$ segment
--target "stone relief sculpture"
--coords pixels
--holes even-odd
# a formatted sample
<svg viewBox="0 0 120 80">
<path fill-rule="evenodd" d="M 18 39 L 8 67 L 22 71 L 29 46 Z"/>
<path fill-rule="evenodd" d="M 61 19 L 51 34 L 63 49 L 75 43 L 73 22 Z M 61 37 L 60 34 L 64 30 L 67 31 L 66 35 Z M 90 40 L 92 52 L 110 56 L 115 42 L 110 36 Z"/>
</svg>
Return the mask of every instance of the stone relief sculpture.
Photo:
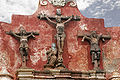
<svg viewBox="0 0 120 80">
<path fill-rule="evenodd" d="M 78 21 L 79 19 L 80 21 L 80 17 L 78 16 L 72 16 L 74 15 L 70 16 L 62 16 L 61 11 L 61 9 L 57 9 L 56 14 L 55 16 L 49 16 L 45 14 L 41 14 L 37 17 L 40 19 L 47 19 L 50 23 L 54 24 L 57 32 L 55 36 L 56 40 L 57 40 L 58 54 L 58 61 L 57 59 L 58 63 L 59 63 L 61 64 L 57 64 L 59 65 L 57 66 L 62 65 L 61 63 L 63 63 L 63 60 L 62 55 L 64 46 L 64 42 L 66 35 L 64 31 L 65 25 L 66 24 L 71 21 L 74 20 Z M 53 19 L 55 20 L 57 21 L 53 21 Z"/>
<path fill-rule="evenodd" d="M 101 35 L 103 34 L 100 35 L 95 32 L 97 31 L 93 31 L 89 34 L 83 35 L 79 34 L 78 37 L 83 37 L 82 40 L 83 43 L 86 39 L 90 44 L 90 54 L 92 58 L 92 63 L 94 66 L 94 70 L 100 70 L 99 65 L 100 67 L 100 58 L 101 54 L 100 56 L 101 50 L 99 44 L 99 43 L 101 39 L 104 43 L 105 39 L 110 39 L 111 38 L 110 35 Z"/>
<path fill-rule="evenodd" d="M 48 57 L 46 58 L 48 58 L 48 62 L 47 63 L 44 67 L 45 68 L 51 68 L 49 69 L 55 68 L 55 67 L 57 60 L 57 51 L 56 44 L 54 42 L 51 47 L 46 53 Z"/>
<path fill-rule="evenodd" d="M 64 40 L 66 36 L 64 30 L 65 24 L 71 21 L 72 20 L 80 20 L 80 17 L 78 16 L 72 16 L 74 15 L 70 16 L 62 16 L 61 11 L 60 9 L 57 9 L 57 13 L 56 14 L 58 15 L 54 16 L 49 16 L 45 14 L 40 14 L 38 17 L 38 18 L 43 19 L 43 18 L 47 19 L 47 20 L 55 25 L 57 33 L 55 37 L 57 40 L 57 44 L 59 52 L 63 52 Z M 53 19 L 57 20 L 55 21 L 51 20 Z M 62 21 L 62 20 L 67 20 L 63 22 Z"/>
<path fill-rule="evenodd" d="M 35 35 L 39 35 L 39 33 L 37 32 L 26 32 L 26 30 L 22 27 L 20 27 L 20 32 L 18 33 L 16 33 L 11 30 L 8 32 L 6 32 L 7 34 L 12 36 L 16 38 L 18 40 L 19 40 L 20 43 L 19 50 L 22 57 L 22 63 L 23 61 L 22 66 L 26 67 L 24 66 L 26 66 L 26 62 L 28 59 L 28 49 L 29 51 L 28 42 L 30 38 L 31 38 L 35 39 Z"/>
</svg>

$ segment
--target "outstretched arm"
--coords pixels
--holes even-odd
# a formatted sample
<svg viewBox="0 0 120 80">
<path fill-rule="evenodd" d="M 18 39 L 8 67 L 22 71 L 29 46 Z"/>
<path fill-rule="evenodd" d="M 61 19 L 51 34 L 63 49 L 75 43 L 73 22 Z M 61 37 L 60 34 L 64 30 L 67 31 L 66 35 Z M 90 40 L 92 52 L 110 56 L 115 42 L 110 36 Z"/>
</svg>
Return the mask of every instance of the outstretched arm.
<svg viewBox="0 0 120 80">
<path fill-rule="evenodd" d="M 72 20 L 74 16 L 72 15 L 69 19 L 62 23 L 64 23 L 65 24 Z"/>
<path fill-rule="evenodd" d="M 82 42 L 86 41 L 85 40 L 85 35 L 82 39 Z"/>
<path fill-rule="evenodd" d="M 91 38 L 85 35 L 82 39 L 82 43 L 83 42 L 86 40 L 84 39 L 88 40 L 91 40 Z"/>
<path fill-rule="evenodd" d="M 44 14 L 40 13 L 40 15 L 39 13 L 37 17 L 40 19 L 44 18 L 46 16 Z"/>
<path fill-rule="evenodd" d="M 10 35 L 17 38 L 20 38 L 20 36 L 10 30 L 9 32 L 6 32 L 6 34 Z"/>
<path fill-rule="evenodd" d="M 48 16 L 45 16 L 48 21 L 54 24 L 58 24 L 57 23 L 51 20 L 51 18 L 50 20 Z"/>
<path fill-rule="evenodd" d="M 111 36 L 109 35 L 102 35 L 101 38 L 104 43 L 105 39 L 111 39 Z"/>
<path fill-rule="evenodd" d="M 31 38 L 30 37 L 35 39 L 35 35 L 39 35 L 39 33 L 37 32 L 29 32 L 27 38 Z"/>
<path fill-rule="evenodd" d="M 35 35 L 34 37 L 33 32 L 30 32 L 32 33 L 27 36 L 29 39 L 31 37 L 35 39 Z"/>
</svg>

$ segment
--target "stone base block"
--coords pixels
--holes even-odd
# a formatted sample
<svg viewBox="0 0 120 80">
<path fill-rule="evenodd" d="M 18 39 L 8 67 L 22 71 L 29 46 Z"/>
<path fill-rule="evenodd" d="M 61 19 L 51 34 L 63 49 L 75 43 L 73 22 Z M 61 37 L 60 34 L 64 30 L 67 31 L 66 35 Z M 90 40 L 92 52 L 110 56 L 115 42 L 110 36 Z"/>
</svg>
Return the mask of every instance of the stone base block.
<svg viewBox="0 0 120 80">
<path fill-rule="evenodd" d="M 97 72 L 93 71 L 89 72 L 91 71 L 87 72 L 73 71 L 65 70 L 53 69 L 41 71 L 36 71 L 32 69 L 21 69 L 17 70 L 17 79 L 20 80 L 106 80 L 105 76 L 105 72 Z"/>
<path fill-rule="evenodd" d="M 19 69 L 17 70 L 17 74 L 16 75 L 18 80 L 32 80 L 34 76 L 33 77 L 33 72 L 34 70 L 33 69 L 23 68 L 24 69 Z"/>
</svg>

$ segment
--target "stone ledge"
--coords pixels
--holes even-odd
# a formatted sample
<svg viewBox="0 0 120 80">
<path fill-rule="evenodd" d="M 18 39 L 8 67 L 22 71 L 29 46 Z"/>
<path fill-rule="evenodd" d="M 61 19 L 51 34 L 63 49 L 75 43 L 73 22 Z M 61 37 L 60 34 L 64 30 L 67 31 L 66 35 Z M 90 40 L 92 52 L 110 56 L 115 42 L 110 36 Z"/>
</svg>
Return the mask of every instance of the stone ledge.
<svg viewBox="0 0 120 80">
<path fill-rule="evenodd" d="M 8 74 L 0 74 L 0 77 L 11 77 L 9 78 L 14 79 L 14 77 L 12 75 Z"/>
<path fill-rule="evenodd" d="M 50 70 L 38 71 L 36 71 L 32 69 L 21 69 L 17 70 L 17 76 L 16 74 L 17 78 L 17 79 L 22 80 L 26 79 L 27 80 L 27 79 L 32 80 L 42 80 L 40 79 L 45 80 L 51 80 L 49 79 L 54 80 L 58 80 L 62 79 L 65 80 L 63 79 L 68 80 L 106 80 L 106 76 L 105 78 L 106 73 L 104 72 L 98 72 L 92 71 L 84 72 L 76 71 L 62 70 L 53 70 L 55 69 Z"/>
</svg>

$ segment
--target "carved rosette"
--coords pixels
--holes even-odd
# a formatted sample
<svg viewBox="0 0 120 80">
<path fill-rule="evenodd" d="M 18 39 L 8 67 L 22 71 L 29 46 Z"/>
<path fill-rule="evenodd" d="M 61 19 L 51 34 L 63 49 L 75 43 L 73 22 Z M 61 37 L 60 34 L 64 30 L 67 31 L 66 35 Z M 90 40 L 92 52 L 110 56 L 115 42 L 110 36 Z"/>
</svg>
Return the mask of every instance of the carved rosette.
<svg viewBox="0 0 120 80">
<path fill-rule="evenodd" d="M 58 6 L 63 7 L 69 2 L 70 2 L 69 6 L 75 7 L 77 4 L 76 5 L 76 0 L 40 0 L 40 4 L 44 6 L 48 5 L 47 4 L 47 1 L 50 1 L 48 2 L 54 5 L 54 6 Z"/>
</svg>

